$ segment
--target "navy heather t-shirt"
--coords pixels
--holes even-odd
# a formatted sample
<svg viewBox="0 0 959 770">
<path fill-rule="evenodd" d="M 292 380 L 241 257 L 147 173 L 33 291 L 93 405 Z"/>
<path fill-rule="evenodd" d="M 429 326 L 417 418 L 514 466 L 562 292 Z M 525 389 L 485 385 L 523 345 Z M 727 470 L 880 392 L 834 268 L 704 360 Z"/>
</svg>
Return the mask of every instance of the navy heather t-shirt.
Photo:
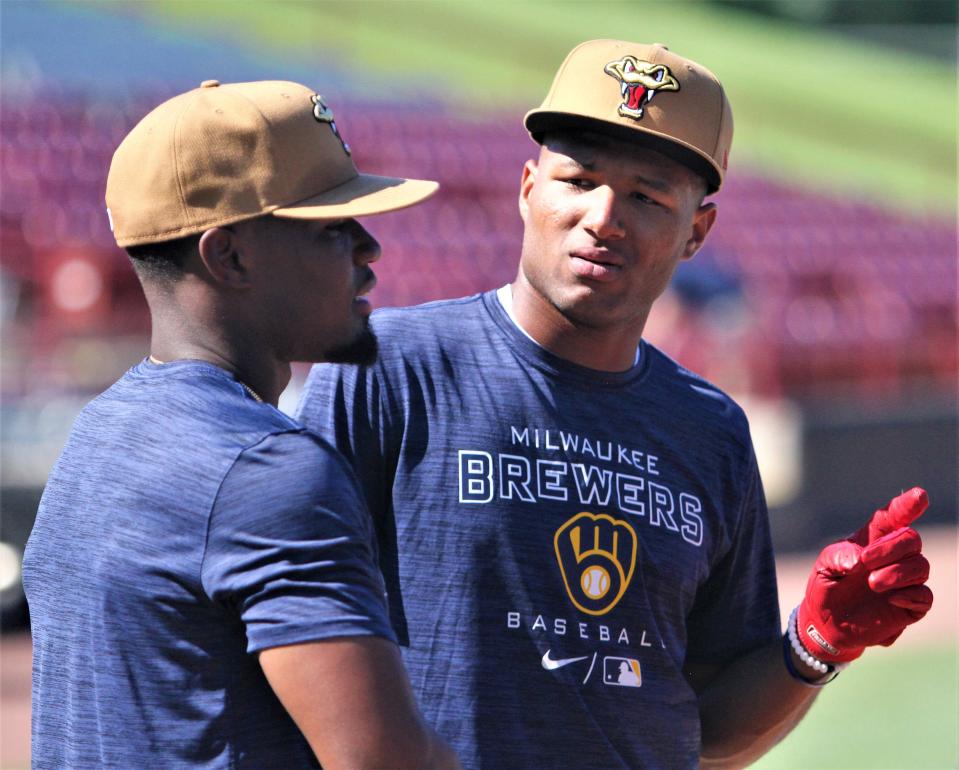
<svg viewBox="0 0 959 770">
<path fill-rule="evenodd" d="M 700 729 L 696 696 L 683 675 L 684 660 L 721 664 L 779 637 L 779 614 L 766 508 L 745 417 L 727 396 L 645 343 L 638 365 L 623 373 L 592 371 L 553 356 L 521 333 L 493 293 L 373 314 L 373 326 L 381 342 L 381 358 L 373 367 L 314 366 L 298 414 L 303 423 L 333 440 L 355 466 L 376 523 L 392 614 L 416 694 L 428 721 L 451 742 L 468 768 L 596 768 L 692 768 L 698 765 Z"/>
<path fill-rule="evenodd" d="M 376 635 L 395 640 L 387 616 L 382 578 L 375 566 L 375 545 L 369 516 L 350 467 L 330 445 L 272 407 L 255 401 L 227 372 L 207 363 L 184 361 L 159 366 L 143 361 L 82 411 L 48 482 L 24 559 L 24 580 L 30 608 L 34 646 L 32 760 L 36 768 L 293 768 L 318 766 L 308 745 L 269 687 L 254 653 L 270 647 L 348 635 Z"/>
</svg>

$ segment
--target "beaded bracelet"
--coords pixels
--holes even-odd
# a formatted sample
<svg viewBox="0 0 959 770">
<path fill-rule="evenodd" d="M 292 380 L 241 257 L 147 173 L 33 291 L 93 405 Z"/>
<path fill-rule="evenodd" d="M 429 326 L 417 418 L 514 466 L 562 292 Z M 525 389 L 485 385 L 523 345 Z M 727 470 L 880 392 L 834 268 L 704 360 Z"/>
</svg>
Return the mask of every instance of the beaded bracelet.
<svg viewBox="0 0 959 770">
<path fill-rule="evenodd" d="M 786 632 L 783 636 L 783 654 L 786 667 L 792 677 L 806 686 L 815 687 L 821 687 L 833 681 L 847 664 L 828 664 L 817 659 L 808 652 L 800 641 L 796 630 L 797 626 L 798 605 L 790 615 Z M 811 680 L 802 675 L 794 666 L 790 653 L 791 648 L 803 663 L 822 675 L 818 680 Z M 829 674 L 833 675 L 827 679 L 823 678 Z"/>
<path fill-rule="evenodd" d="M 835 679 L 838 675 L 838 671 L 833 672 L 833 675 L 827 679 L 810 680 L 797 670 L 793 662 L 791 652 L 792 649 L 789 640 L 788 635 L 784 633 L 782 639 L 783 660 L 786 668 L 791 677 L 804 686 L 816 688 L 824 686 Z"/>
<path fill-rule="evenodd" d="M 792 648 L 803 663 L 819 673 L 823 675 L 829 673 L 830 669 L 829 665 L 811 655 L 802 644 L 798 637 L 797 628 L 798 606 L 792 610 L 787 627 L 787 632 Z"/>
</svg>

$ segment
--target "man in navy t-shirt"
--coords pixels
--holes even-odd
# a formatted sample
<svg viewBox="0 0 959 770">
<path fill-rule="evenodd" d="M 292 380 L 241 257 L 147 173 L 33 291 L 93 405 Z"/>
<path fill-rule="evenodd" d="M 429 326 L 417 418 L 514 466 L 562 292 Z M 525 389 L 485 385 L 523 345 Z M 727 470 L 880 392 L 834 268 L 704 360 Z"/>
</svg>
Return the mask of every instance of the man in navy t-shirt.
<svg viewBox="0 0 959 770">
<path fill-rule="evenodd" d="M 376 313 L 372 326 L 385 345 L 379 361 L 369 366 L 316 366 L 310 376 L 297 416 L 340 447 L 357 471 L 376 523 L 392 618 L 415 691 L 427 715 L 471 768 L 682 768 L 744 766 L 764 752 L 796 724 L 819 687 L 868 645 L 888 642 L 929 608 L 928 567 L 909 522 L 925 509 L 925 493 L 914 489 L 877 514 L 865 530 L 822 553 L 802 606 L 782 636 L 766 506 L 745 415 L 730 398 L 641 339 L 647 316 L 680 261 L 694 256 L 716 219 L 716 205 L 703 199 L 723 182 L 732 132 L 731 112 L 721 85 L 708 70 L 663 48 L 602 39 L 576 47 L 561 67 L 543 106 L 527 115 L 525 125 L 542 148 L 523 170 L 519 206 L 525 225 L 518 275 L 511 285 L 478 296 Z"/>
<path fill-rule="evenodd" d="M 363 296 L 376 281 L 369 265 L 381 255 L 378 243 L 353 217 L 414 205 L 434 192 L 436 183 L 360 175 L 321 95 L 293 82 L 223 84 L 210 81 L 157 107 L 132 130 L 114 154 L 105 195 L 117 244 L 128 249 L 152 313 L 151 354 L 82 411 L 47 484 L 23 564 L 34 642 L 32 760 L 36 768 L 173 768 L 426 767 L 456 767 L 456 759 L 419 716 L 391 629 L 369 514 L 350 468 L 330 444 L 274 408 L 295 361 L 372 361 L 376 351 Z"/>
</svg>

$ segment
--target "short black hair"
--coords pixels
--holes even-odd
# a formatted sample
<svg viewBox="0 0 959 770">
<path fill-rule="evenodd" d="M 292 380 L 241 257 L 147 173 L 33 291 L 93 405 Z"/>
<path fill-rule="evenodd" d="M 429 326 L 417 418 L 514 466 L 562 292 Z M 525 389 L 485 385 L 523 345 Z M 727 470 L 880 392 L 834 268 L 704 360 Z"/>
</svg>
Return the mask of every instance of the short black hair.
<svg viewBox="0 0 959 770">
<path fill-rule="evenodd" d="M 180 279 L 184 272 L 185 263 L 190 256 L 198 252 L 200 233 L 176 239 L 127 247 L 127 251 L 136 272 L 141 279 L 147 279 L 170 283 Z"/>
</svg>

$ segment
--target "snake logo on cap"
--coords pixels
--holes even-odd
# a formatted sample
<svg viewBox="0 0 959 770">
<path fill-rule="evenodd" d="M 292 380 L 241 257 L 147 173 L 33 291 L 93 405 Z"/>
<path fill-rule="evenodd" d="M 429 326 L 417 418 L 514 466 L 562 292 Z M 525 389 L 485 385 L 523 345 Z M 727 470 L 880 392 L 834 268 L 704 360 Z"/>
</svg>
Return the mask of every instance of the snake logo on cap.
<svg viewBox="0 0 959 770">
<path fill-rule="evenodd" d="M 667 66 L 640 60 L 630 54 L 605 65 L 604 72 L 619 81 L 621 85 L 622 102 L 618 106 L 618 115 L 638 120 L 643 117 L 644 108 L 658 91 L 680 91 L 680 85 Z"/>
<path fill-rule="evenodd" d="M 335 123 L 332 109 L 324 102 L 322 96 L 315 94 L 310 98 L 314 106 L 313 111 L 314 118 L 319 122 L 328 124 L 334 134 L 340 142 L 346 154 L 350 157 L 351 153 L 350 147 L 342 137 Z"/>
</svg>

